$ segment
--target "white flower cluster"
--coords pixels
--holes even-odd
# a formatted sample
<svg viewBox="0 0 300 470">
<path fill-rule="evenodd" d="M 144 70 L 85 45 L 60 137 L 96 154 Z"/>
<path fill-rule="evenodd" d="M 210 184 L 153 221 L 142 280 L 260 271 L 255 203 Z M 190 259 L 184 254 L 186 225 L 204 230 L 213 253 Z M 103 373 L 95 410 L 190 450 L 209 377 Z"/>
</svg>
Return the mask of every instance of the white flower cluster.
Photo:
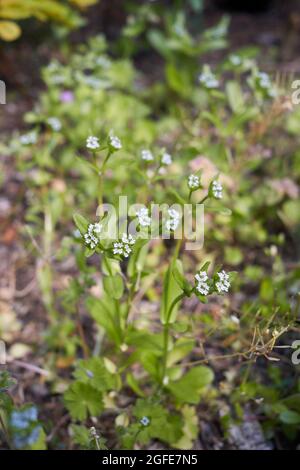
<svg viewBox="0 0 300 470">
<path fill-rule="evenodd" d="M 147 227 L 151 225 L 151 218 L 149 215 L 149 209 L 144 207 L 140 209 L 136 212 L 139 222 L 139 224 L 144 227 Z"/>
<path fill-rule="evenodd" d="M 166 226 L 167 230 L 171 230 L 175 231 L 177 228 L 179 224 L 180 219 L 180 215 L 179 212 L 174 209 L 168 209 L 168 213 L 170 217 L 170 219 L 166 221 Z"/>
<path fill-rule="evenodd" d="M 189 176 L 188 181 L 188 187 L 191 189 L 195 189 L 199 188 L 200 184 L 200 178 L 196 175 L 193 174 Z"/>
<path fill-rule="evenodd" d="M 87 232 L 84 235 L 85 242 L 88 247 L 92 249 L 96 248 L 99 242 L 99 234 L 100 234 L 102 230 L 102 226 L 99 222 L 94 224 L 89 224 Z"/>
<path fill-rule="evenodd" d="M 208 295 L 210 291 L 210 287 L 208 283 L 209 278 L 206 271 L 201 271 L 195 275 L 195 279 L 197 282 L 196 286 L 196 290 L 202 295 L 206 296 Z M 230 287 L 229 276 L 224 270 L 222 271 L 217 273 L 218 279 L 219 279 L 215 284 L 216 289 L 219 293 L 228 292 Z"/>
<path fill-rule="evenodd" d="M 97 137 L 93 136 L 89 136 L 86 140 L 86 146 L 88 149 L 95 150 L 99 148 L 100 147 L 99 140 Z"/>
<path fill-rule="evenodd" d="M 20 142 L 22 145 L 26 145 L 35 144 L 37 141 L 37 135 L 35 131 L 32 131 L 28 133 L 20 136 Z"/>
<path fill-rule="evenodd" d="M 127 237 L 127 233 L 123 233 L 121 241 L 117 242 L 114 243 L 113 253 L 116 254 L 123 256 L 127 258 L 132 251 L 132 250 L 131 246 L 135 244 L 136 240 L 134 238 L 130 233 Z"/>
<path fill-rule="evenodd" d="M 114 148 L 116 150 L 118 150 L 122 148 L 122 145 L 120 140 L 117 136 L 111 135 L 110 134 L 109 140 L 110 146 Z"/>
<path fill-rule="evenodd" d="M 200 74 L 198 78 L 200 83 L 202 83 L 205 87 L 211 89 L 220 87 L 219 86 L 219 81 L 211 71 L 205 71 Z"/>
<path fill-rule="evenodd" d="M 162 156 L 161 163 L 165 165 L 171 165 L 172 163 L 172 158 L 170 154 L 166 153 L 165 152 Z"/>
<path fill-rule="evenodd" d="M 62 126 L 61 121 L 56 117 L 49 117 L 47 120 L 48 125 L 52 128 L 53 131 L 57 132 L 61 130 Z"/>
<path fill-rule="evenodd" d="M 195 278 L 197 282 L 196 288 L 198 292 L 202 295 L 208 295 L 210 289 L 208 283 L 207 285 L 208 278 L 207 274 L 205 271 L 201 271 L 195 275 Z"/>
<path fill-rule="evenodd" d="M 141 152 L 141 158 L 146 161 L 153 161 L 154 159 L 153 155 L 151 151 L 146 149 L 143 149 Z"/>
<path fill-rule="evenodd" d="M 219 293 L 225 292 L 229 292 L 228 291 L 230 287 L 229 276 L 224 270 L 218 273 L 217 274 L 219 278 L 219 280 L 220 281 L 216 282 L 216 287 Z"/>
<path fill-rule="evenodd" d="M 222 199 L 223 195 L 222 193 L 223 189 L 222 184 L 217 181 L 213 181 L 212 186 L 212 190 L 213 194 L 216 199 Z"/>
</svg>

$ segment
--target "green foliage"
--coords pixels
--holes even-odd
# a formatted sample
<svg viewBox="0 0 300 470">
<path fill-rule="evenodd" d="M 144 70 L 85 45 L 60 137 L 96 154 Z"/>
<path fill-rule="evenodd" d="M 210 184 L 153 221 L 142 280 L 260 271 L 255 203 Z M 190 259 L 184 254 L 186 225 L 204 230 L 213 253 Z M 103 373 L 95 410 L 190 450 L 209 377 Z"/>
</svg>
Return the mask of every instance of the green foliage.
<svg viewBox="0 0 300 470">
<path fill-rule="evenodd" d="M 38 264 L 39 287 L 51 321 L 46 348 L 61 361 L 73 366 L 75 357 L 86 357 L 76 362 L 72 381 L 63 376 L 64 403 L 73 421 L 70 432 L 75 444 L 84 449 L 104 449 L 104 439 L 89 431 L 90 417 L 101 423 L 104 411 L 115 416 L 114 443 L 123 448 L 141 448 L 156 439 L 173 448 L 192 448 L 198 432 L 198 405 L 203 404 L 212 413 L 223 407 L 223 392 L 234 408 L 220 418 L 226 433 L 233 422 L 241 419 L 246 401 L 258 407 L 267 436 L 274 436 L 273 428 L 282 430 L 293 440 L 299 420 L 298 393 L 295 383 L 291 384 L 288 397 L 280 387 L 274 371 L 268 376 L 274 385 L 272 390 L 260 383 L 260 370 L 247 373 L 224 371 L 227 382 L 213 386 L 215 357 L 242 369 L 242 358 L 253 365 L 259 355 L 262 361 L 276 360 L 274 349 L 281 336 L 294 326 L 299 313 L 300 270 L 298 266 L 288 267 L 284 258 L 290 255 L 284 240 L 291 240 L 294 255 L 299 237 L 298 185 L 300 180 L 300 167 L 292 161 L 298 150 L 297 119 L 287 118 L 281 91 L 258 68 L 253 51 L 242 50 L 228 56 L 214 68 L 205 64 L 199 68 L 203 53 L 226 47 L 227 18 L 198 36 L 191 33 L 183 11 L 175 9 L 159 17 L 160 6 L 143 5 L 124 30 L 122 47 L 126 50 L 126 41 L 155 49 L 163 58 L 165 77 L 148 87 L 146 77 L 136 70 L 129 59 L 110 57 L 103 37 L 93 38 L 60 63 L 54 60 L 43 71 L 46 88 L 35 108 L 25 118 L 30 129 L 28 134 L 13 137 L 7 149 L 18 158 L 18 165 L 29 189 L 30 204 L 25 217 L 31 239 L 43 254 L 43 262 Z M 104 202 L 118 207 L 118 195 L 127 195 L 129 205 L 139 203 L 149 208 L 151 203 L 174 205 L 180 210 L 189 203 L 194 221 L 198 204 L 205 205 L 205 245 L 200 249 L 185 251 L 185 240 L 176 239 L 176 227 L 164 240 L 144 238 L 148 229 L 130 208 L 115 216 L 121 229 L 116 238 L 106 237 L 115 215 L 97 208 Z M 53 287 L 66 260 L 72 263 L 71 279 L 57 296 Z M 160 219 L 154 221 L 154 233 L 163 235 L 171 214 L 163 207 Z M 124 219 L 138 226 L 131 245 L 125 226 Z M 86 146 L 88 136 L 98 139 L 95 148 Z M 277 127 L 283 132 L 280 146 L 274 138 Z M 140 158 L 143 148 L 151 151 L 152 159 Z M 189 2 L 196 12 L 201 11 L 201 2 Z M 120 140 L 120 146 L 112 146 L 112 135 Z M 195 187 L 188 185 L 191 174 L 196 178 Z M 162 162 L 166 154 L 172 157 L 169 165 Z"/>
<path fill-rule="evenodd" d="M 199 366 L 193 368 L 185 374 L 180 379 L 175 381 L 167 387 L 177 400 L 181 403 L 198 404 L 201 398 L 201 394 L 208 385 L 210 385 L 213 379 L 213 373 L 211 369 L 207 367 L 203 366 Z"/>
</svg>

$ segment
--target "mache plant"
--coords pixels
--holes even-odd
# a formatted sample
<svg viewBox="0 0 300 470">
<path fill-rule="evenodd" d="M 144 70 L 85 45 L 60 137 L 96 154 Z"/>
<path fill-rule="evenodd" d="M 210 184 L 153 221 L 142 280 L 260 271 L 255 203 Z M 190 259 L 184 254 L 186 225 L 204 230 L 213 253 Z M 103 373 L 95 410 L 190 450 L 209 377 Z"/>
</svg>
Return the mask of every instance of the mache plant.
<svg viewBox="0 0 300 470">
<path fill-rule="evenodd" d="M 116 152 L 122 148 L 121 140 L 111 133 L 102 145 L 97 136 L 88 136 L 86 144 L 91 153 L 91 159 L 85 162 L 98 176 L 98 220 L 91 222 L 77 212 L 73 217 L 78 230 L 74 237 L 87 257 L 99 256 L 102 287 L 101 296 L 86 295 L 86 307 L 102 332 L 106 334 L 108 342 L 103 349 L 103 333 L 95 354 L 89 354 L 76 364 L 73 382 L 64 395 L 64 400 L 73 420 L 85 423 L 88 417 L 100 418 L 105 409 L 117 414 L 115 421 L 121 447 L 132 448 L 135 444 L 147 445 L 151 439 L 158 439 L 170 445 L 180 448 L 190 447 L 197 433 L 197 419 L 194 408 L 207 393 L 213 379 L 213 373 L 211 369 L 194 361 L 185 363 L 185 357 L 191 355 L 197 340 L 193 335 L 193 315 L 191 311 L 184 323 L 179 321 L 180 304 L 194 297 L 206 305 L 209 296 L 226 294 L 229 290 L 233 273 L 226 273 L 219 265 L 209 270 L 210 262 L 201 262 L 193 282 L 184 273 L 180 257 L 183 240 L 181 221 L 184 204 L 190 204 L 194 216 L 196 204 L 208 203 L 216 210 L 215 202 L 223 198 L 223 188 L 217 176 L 210 182 L 201 182 L 201 174 L 192 174 L 187 179 L 185 195 L 181 195 L 174 189 L 172 193 L 177 200 L 171 207 L 162 209 L 162 217 L 157 218 L 150 211 L 151 200 L 147 200 L 117 220 L 121 233 L 115 238 L 110 236 L 110 224 L 116 222 L 103 205 L 103 181 Z M 154 322 L 152 331 L 140 324 L 141 318 L 134 312 L 138 305 L 135 300 L 142 294 L 144 281 L 150 273 L 146 270 L 147 258 L 151 253 L 150 225 L 152 237 L 157 238 L 160 234 L 170 239 L 177 233 L 177 240 L 162 279 L 160 274 L 156 280 L 162 284 L 160 304 L 160 326 Z M 172 164 L 172 158 L 167 152 L 159 152 L 155 155 L 150 149 L 141 149 L 142 169 L 147 176 L 147 187 L 163 183 L 166 168 Z M 134 393 L 129 405 L 123 406 L 118 402 L 118 395 L 123 393 L 124 387 L 130 387 Z M 124 218 L 129 217 L 136 230 L 134 235 L 124 228 Z M 135 171 L 141 171 L 137 162 Z"/>
<path fill-rule="evenodd" d="M 82 447 L 104 446 L 103 434 L 108 435 L 103 421 L 109 413 L 116 418 L 116 427 L 120 434 L 120 446 L 129 447 L 153 438 L 185 448 L 191 447 L 197 432 L 196 402 L 200 395 L 186 392 L 203 372 L 194 361 L 231 360 L 243 371 L 242 361 L 250 362 L 255 380 L 263 374 L 254 364 L 260 355 L 269 361 L 274 360 L 274 346 L 294 323 L 298 313 L 293 304 L 299 285 L 299 270 L 296 262 L 291 268 L 280 258 L 287 254 L 285 239 L 293 240 L 292 249 L 296 250 L 299 230 L 299 205 L 297 184 L 300 174 L 297 156 L 299 121 L 297 110 L 291 110 L 287 98 L 278 94 L 270 76 L 259 70 L 252 49 L 231 54 L 215 67 L 199 66 L 199 77 L 195 76 L 195 59 L 189 73 L 189 93 L 178 97 L 168 80 L 146 87 L 142 73 L 137 72 L 128 60 L 113 59 L 106 54 L 104 38 L 94 38 L 62 63 L 52 62 L 43 72 L 47 87 L 35 109 L 26 116 L 31 132 L 12 138 L 11 153 L 18 156 L 19 169 L 26 178 L 28 207 L 26 217 L 30 239 L 39 253 L 37 276 L 50 323 L 46 338 L 52 357 L 58 355 L 57 363 L 72 364 L 80 348 L 85 362 L 80 361 L 75 373 L 75 382 L 66 394 L 66 402 L 75 421 L 82 421 L 87 427 L 75 423 L 70 430 L 74 441 Z M 110 222 L 107 214 L 90 223 L 77 214 L 75 218 L 79 231 L 75 232 L 76 246 L 69 225 L 73 208 L 88 218 L 102 201 L 116 205 L 119 194 L 127 194 L 130 204 L 142 203 L 140 216 L 145 225 L 150 216 L 149 206 L 152 202 L 178 204 L 176 211 L 191 198 L 195 202 L 199 192 L 203 200 L 207 195 L 203 189 L 190 190 L 203 182 L 208 190 L 205 249 L 191 253 L 181 250 L 180 241 L 171 256 L 172 240 L 159 241 L 131 240 L 127 232 L 114 242 L 105 240 L 103 234 Z M 213 267 L 220 259 L 240 272 L 234 283 L 237 294 L 229 315 L 215 313 L 229 309 L 229 298 L 225 297 L 222 306 L 211 297 L 211 302 L 197 311 L 194 301 L 200 298 L 200 306 L 207 296 L 197 297 L 183 278 L 179 252 L 187 273 L 195 271 L 195 263 L 204 272 L 203 259 L 209 259 Z M 65 269 L 63 264 L 75 256 L 77 271 L 58 295 L 57 286 Z M 224 416 L 224 420 L 242 419 L 244 399 L 236 393 L 232 395 L 234 413 Z M 247 376 L 251 377 L 247 369 L 237 376 L 234 385 L 251 398 L 262 389 L 247 391 Z M 201 396 L 201 403 L 219 408 L 216 389 L 208 388 Z M 230 211 L 213 204 L 221 181 L 226 187 L 226 205 Z M 265 419 L 276 421 L 277 403 L 264 407 Z M 209 284 L 202 273 L 198 278 L 212 290 L 216 283 L 215 274 L 223 271 L 214 267 Z M 205 351 L 214 340 L 219 353 L 208 358 Z M 178 219 L 167 212 L 163 213 L 170 230 Z M 156 305 L 161 302 L 161 326 L 157 322 Z M 191 374 L 184 380 L 181 397 L 174 396 L 186 374 Z M 88 135 L 88 141 L 89 157 L 83 143 Z M 181 178 L 189 166 L 190 178 Z M 172 421 L 176 435 L 166 425 Z M 186 373 L 191 361 L 196 366 Z M 95 321 L 90 324 L 86 310 Z M 95 432 L 88 429 L 91 425 L 98 426 Z M 60 250 L 56 245 L 64 236 Z M 275 139 L 276 132 L 280 132 L 281 140 Z M 102 259 L 100 272 L 97 254 Z M 95 383 L 93 376 L 104 377 Z M 128 215 L 132 221 L 136 216 L 134 212 Z M 165 273 L 164 288 L 161 280 Z"/>
</svg>

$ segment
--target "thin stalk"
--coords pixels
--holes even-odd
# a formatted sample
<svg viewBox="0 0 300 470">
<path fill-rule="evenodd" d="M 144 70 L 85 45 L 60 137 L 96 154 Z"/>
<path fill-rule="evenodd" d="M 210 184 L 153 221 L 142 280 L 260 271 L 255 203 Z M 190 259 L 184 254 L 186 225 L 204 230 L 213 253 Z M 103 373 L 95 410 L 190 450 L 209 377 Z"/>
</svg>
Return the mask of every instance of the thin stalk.
<svg viewBox="0 0 300 470">
<path fill-rule="evenodd" d="M 181 301 L 185 296 L 185 293 L 182 293 L 174 299 L 170 307 L 167 315 L 166 322 L 164 325 L 163 336 L 163 352 L 162 365 L 163 363 L 162 370 L 162 384 L 163 386 L 163 381 L 165 376 L 166 376 L 167 365 L 168 353 L 168 348 L 170 332 L 170 321 L 171 315 L 177 303 Z"/>
</svg>

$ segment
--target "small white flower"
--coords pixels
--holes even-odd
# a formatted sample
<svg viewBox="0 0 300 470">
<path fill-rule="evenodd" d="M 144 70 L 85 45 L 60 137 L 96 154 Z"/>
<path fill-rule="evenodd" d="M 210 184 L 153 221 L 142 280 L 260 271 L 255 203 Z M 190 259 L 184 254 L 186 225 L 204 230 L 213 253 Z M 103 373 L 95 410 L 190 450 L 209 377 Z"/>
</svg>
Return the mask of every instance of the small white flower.
<svg viewBox="0 0 300 470">
<path fill-rule="evenodd" d="M 99 234 L 100 234 L 102 230 L 102 226 L 99 222 L 94 224 L 89 224 L 87 232 L 84 234 L 84 238 L 86 245 L 92 249 L 93 249 L 98 245 L 99 241 Z"/>
<path fill-rule="evenodd" d="M 114 254 L 118 254 L 122 255 L 123 253 L 123 243 L 121 242 L 116 242 L 112 245 L 114 246 L 113 251 Z"/>
<path fill-rule="evenodd" d="M 234 315 L 231 315 L 230 318 L 232 321 L 234 323 L 238 325 L 240 324 L 240 321 L 238 317 Z"/>
<path fill-rule="evenodd" d="M 216 199 L 222 199 L 223 195 L 222 193 L 223 189 L 222 184 L 217 181 L 213 181 L 212 186 L 212 190 L 213 194 Z"/>
<path fill-rule="evenodd" d="M 207 88 L 213 89 L 214 88 L 218 88 L 219 86 L 219 82 L 215 76 L 211 71 L 207 71 L 201 73 L 198 78 L 200 83 L 201 83 Z"/>
<path fill-rule="evenodd" d="M 54 117 L 51 117 L 47 119 L 48 126 L 49 125 L 52 129 L 52 130 L 57 132 L 61 130 L 62 126 L 61 122 L 58 118 Z"/>
<path fill-rule="evenodd" d="M 127 258 L 132 251 L 130 245 L 134 245 L 136 241 L 132 235 L 131 234 L 127 235 L 125 232 L 122 236 L 121 242 L 115 242 L 113 246 L 113 253 L 116 254 L 123 256 Z"/>
<path fill-rule="evenodd" d="M 116 150 L 118 150 L 122 148 L 122 145 L 120 140 L 117 136 L 111 135 L 110 134 L 109 140 L 110 146 L 114 148 Z"/>
<path fill-rule="evenodd" d="M 97 137 L 93 136 L 89 136 L 86 141 L 86 146 L 88 149 L 95 150 L 99 148 L 100 147 L 99 140 Z"/>
<path fill-rule="evenodd" d="M 229 59 L 232 64 L 232 65 L 237 66 L 241 65 L 242 64 L 242 60 L 241 57 L 235 54 L 231 54 L 233 55 L 230 55 Z"/>
<path fill-rule="evenodd" d="M 224 270 L 218 273 L 217 274 L 219 278 L 219 280 L 220 281 L 216 282 L 216 287 L 219 293 L 225 292 L 229 292 L 228 291 L 230 287 L 229 276 Z"/>
<path fill-rule="evenodd" d="M 269 88 L 271 86 L 271 82 L 270 78 L 268 74 L 264 72 L 259 72 L 258 75 L 260 86 L 263 88 Z"/>
<path fill-rule="evenodd" d="M 163 381 L 163 385 L 167 386 L 169 383 L 169 377 L 168 376 L 164 376 L 162 383 Z"/>
<path fill-rule="evenodd" d="M 102 228 L 102 224 L 98 223 L 95 223 L 94 226 L 94 232 L 99 234 L 100 233 L 101 233 Z"/>
<path fill-rule="evenodd" d="M 177 210 L 170 208 L 172 209 L 168 209 L 168 213 L 171 218 L 176 219 L 180 219 L 180 214 Z"/>
<path fill-rule="evenodd" d="M 131 234 L 127 235 L 126 233 L 123 233 L 122 238 L 122 242 L 125 244 L 130 245 L 134 245 L 136 241 L 132 235 Z"/>
<path fill-rule="evenodd" d="M 141 424 L 146 427 L 147 426 L 149 425 L 150 421 L 148 417 L 144 416 L 140 421 Z"/>
<path fill-rule="evenodd" d="M 189 176 L 188 181 L 188 187 L 191 189 L 195 189 L 199 188 L 200 184 L 200 180 L 199 177 L 193 174 Z"/>
<path fill-rule="evenodd" d="M 179 224 L 180 220 L 180 213 L 174 209 L 168 209 L 168 213 L 170 217 L 170 219 L 166 221 L 166 226 L 167 230 L 170 230 L 175 231 L 177 228 Z"/>
<path fill-rule="evenodd" d="M 153 161 L 154 159 L 152 152 L 149 150 L 145 149 L 141 151 L 141 158 L 146 161 Z"/>
<path fill-rule="evenodd" d="M 161 163 L 165 165 L 171 165 L 172 163 L 172 158 L 170 154 L 166 153 L 165 152 L 162 156 Z"/>
<path fill-rule="evenodd" d="M 151 217 L 148 216 L 149 212 L 148 208 L 145 208 L 143 207 L 136 212 L 137 218 L 138 216 L 139 223 L 141 226 L 146 227 L 151 225 Z"/>
<path fill-rule="evenodd" d="M 195 275 L 195 279 L 199 282 L 204 282 L 208 280 L 208 276 L 206 272 L 207 271 L 201 271 Z"/>
<path fill-rule="evenodd" d="M 179 220 L 177 219 L 170 219 L 166 221 L 166 226 L 167 230 L 175 231 L 177 228 L 179 224 Z"/>
<path fill-rule="evenodd" d="M 28 133 L 20 136 L 20 142 L 22 145 L 26 145 L 35 144 L 37 141 L 37 135 L 35 131 L 32 131 Z"/>
<path fill-rule="evenodd" d="M 208 277 L 206 272 L 205 271 L 201 271 L 195 275 L 195 278 L 197 282 L 196 289 L 201 295 L 205 295 L 205 296 L 209 294 L 209 290 L 210 290 L 209 286 L 207 283 Z"/>
</svg>

